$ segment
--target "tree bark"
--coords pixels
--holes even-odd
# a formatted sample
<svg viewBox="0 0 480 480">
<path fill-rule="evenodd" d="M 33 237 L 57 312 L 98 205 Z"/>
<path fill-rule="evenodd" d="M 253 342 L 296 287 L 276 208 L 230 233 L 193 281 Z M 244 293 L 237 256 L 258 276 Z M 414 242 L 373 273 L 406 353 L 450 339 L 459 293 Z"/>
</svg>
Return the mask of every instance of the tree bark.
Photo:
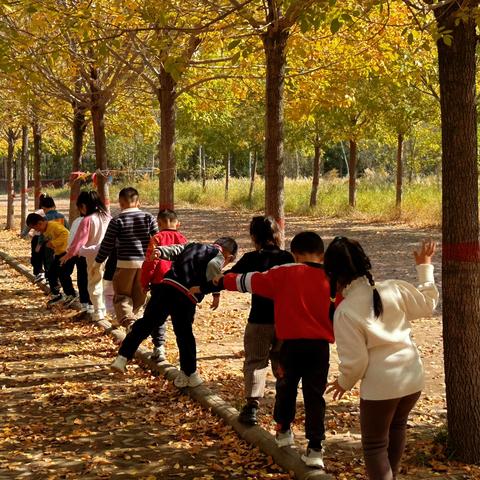
<svg viewBox="0 0 480 480">
<path fill-rule="evenodd" d="M 480 463 L 480 350 L 480 264 L 478 202 L 477 131 L 476 93 L 476 46 L 477 40 L 474 19 L 457 22 L 456 14 L 459 8 L 457 2 L 434 10 L 438 24 L 446 31 L 451 31 L 452 43 L 449 47 L 440 38 L 437 43 L 439 63 L 439 73 L 442 133 L 442 193 L 443 211 L 442 248 L 443 334 L 449 444 L 455 455 L 463 462 Z M 477 1 L 462 4 L 462 12 L 470 12 L 463 7 L 479 5 Z"/>
<path fill-rule="evenodd" d="M 7 163 L 7 208 L 6 229 L 11 231 L 14 227 L 14 199 L 15 195 L 14 188 L 14 157 L 15 149 L 16 135 L 13 129 L 9 128 L 7 132 L 7 142 L 8 146 Z"/>
<path fill-rule="evenodd" d="M 313 176 L 312 181 L 312 186 L 310 200 L 310 207 L 313 208 L 317 205 L 317 199 L 319 182 L 320 172 L 321 148 L 321 146 L 317 143 L 315 143 L 314 148 Z"/>
<path fill-rule="evenodd" d="M 353 139 L 350 139 L 349 144 L 350 147 L 349 152 L 349 159 L 348 163 L 349 171 L 349 204 L 352 208 L 356 206 L 356 186 L 357 168 L 358 156 L 357 141 Z"/>
<path fill-rule="evenodd" d="M 257 152 L 255 151 L 253 155 L 253 162 L 251 167 L 250 184 L 249 190 L 248 199 L 249 204 L 251 204 L 253 199 L 254 185 L 256 176 L 257 162 L 258 157 L 257 156 Z M 250 154 L 250 161 L 251 159 L 251 152 Z"/>
<path fill-rule="evenodd" d="M 37 210 L 39 207 L 39 199 L 41 192 L 41 166 L 42 134 L 41 127 L 38 122 L 35 122 L 32 127 L 33 139 L 33 169 L 34 189 L 35 209 Z"/>
<path fill-rule="evenodd" d="M 72 102 L 73 110 L 72 137 L 73 142 L 72 151 L 72 172 L 77 172 L 82 170 L 82 159 L 84 139 L 86 128 L 85 109 L 79 107 L 77 103 Z M 69 218 L 70 224 L 79 214 L 76 204 L 81 188 L 81 180 L 71 176 L 70 183 L 70 193 Z"/>
<path fill-rule="evenodd" d="M 226 201 L 228 199 L 229 191 L 230 170 L 231 166 L 231 154 L 232 153 L 228 152 L 225 158 L 225 195 L 224 197 Z"/>
<path fill-rule="evenodd" d="M 100 101 L 93 103 L 91 109 L 92 121 L 94 136 L 96 159 L 97 175 L 97 189 L 98 193 L 108 210 L 110 205 L 108 182 L 106 171 L 108 167 L 107 158 L 106 141 L 104 117 L 105 115 L 105 105 Z"/>
<path fill-rule="evenodd" d="M 284 88 L 286 57 L 286 47 L 289 34 L 289 30 L 276 28 L 275 21 L 267 27 L 267 31 L 262 37 L 266 59 L 266 109 L 265 132 L 265 213 L 274 217 L 279 225 L 280 229 L 282 247 L 284 243 L 284 230 L 285 226 L 284 211 Z"/>
<path fill-rule="evenodd" d="M 28 161 L 29 149 L 28 126 L 24 125 L 22 128 L 22 146 L 21 157 L 20 180 L 21 204 L 21 208 L 20 231 L 22 230 L 26 222 L 26 218 L 28 210 L 29 203 L 28 192 Z"/>
<path fill-rule="evenodd" d="M 396 207 L 399 213 L 401 209 L 402 200 L 403 186 L 403 160 L 404 142 L 404 138 L 403 134 L 399 133 L 397 137 L 397 154 L 396 163 L 397 167 L 396 182 Z"/>
<path fill-rule="evenodd" d="M 159 209 L 165 208 L 174 209 L 174 191 L 175 169 L 176 164 L 174 153 L 175 138 L 176 118 L 175 108 L 176 94 L 176 83 L 171 75 L 162 67 L 160 73 L 160 88 L 157 93 L 160 105 L 161 132 L 158 155 L 159 157 Z"/>
<path fill-rule="evenodd" d="M 206 161 L 205 150 L 201 147 L 200 154 L 201 165 L 202 181 L 202 188 L 205 193 L 206 190 L 206 181 L 207 177 L 206 170 Z"/>
</svg>

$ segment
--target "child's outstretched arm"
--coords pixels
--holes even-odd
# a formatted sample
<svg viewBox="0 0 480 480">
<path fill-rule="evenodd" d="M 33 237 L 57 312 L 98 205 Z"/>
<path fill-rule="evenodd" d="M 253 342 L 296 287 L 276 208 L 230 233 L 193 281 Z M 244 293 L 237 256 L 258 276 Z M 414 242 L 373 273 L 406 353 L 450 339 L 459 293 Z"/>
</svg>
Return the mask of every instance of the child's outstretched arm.
<svg viewBox="0 0 480 480">
<path fill-rule="evenodd" d="M 170 260 L 172 261 L 176 259 L 191 242 L 184 244 L 179 244 L 164 246 L 157 246 L 154 250 L 154 254 L 155 258 L 159 259 Z"/>
</svg>

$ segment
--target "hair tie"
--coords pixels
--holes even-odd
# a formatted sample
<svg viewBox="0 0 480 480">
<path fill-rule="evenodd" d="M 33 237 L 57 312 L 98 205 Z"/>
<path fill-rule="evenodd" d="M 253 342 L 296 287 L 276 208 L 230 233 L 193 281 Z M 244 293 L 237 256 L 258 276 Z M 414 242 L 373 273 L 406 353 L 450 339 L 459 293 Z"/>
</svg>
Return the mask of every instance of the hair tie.
<svg viewBox="0 0 480 480">
<path fill-rule="evenodd" d="M 376 285 L 372 285 L 371 288 L 372 286 L 372 290 L 377 290 Z"/>
<path fill-rule="evenodd" d="M 330 297 L 330 302 L 334 303 L 336 300 L 336 298 L 334 297 Z"/>
</svg>

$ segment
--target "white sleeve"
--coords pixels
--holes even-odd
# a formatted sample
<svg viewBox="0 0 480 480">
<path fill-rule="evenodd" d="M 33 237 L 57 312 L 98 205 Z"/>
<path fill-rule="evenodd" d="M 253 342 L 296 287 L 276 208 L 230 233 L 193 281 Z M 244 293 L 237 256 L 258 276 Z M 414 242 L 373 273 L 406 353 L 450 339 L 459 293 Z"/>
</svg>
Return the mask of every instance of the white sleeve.
<svg viewBox="0 0 480 480">
<path fill-rule="evenodd" d="M 339 360 L 339 373 L 338 381 L 341 387 L 347 390 L 353 388 L 358 381 L 362 379 L 368 366 L 369 357 L 366 338 L 364 332 L 359 323 L 343 312 L 337 311 L 334 317 L 334 329 L 335 339 Z"/>
<path fill-rule="evenodd" d="M 222 269 L 224 265 L 225 260 L 221 252 L 220 252 L 211 260 L 210 260 L 207 266 L 206 271 L 206 277 L 207 281 L 211 280 L 216 276 L 220 274 Z"/>
<path fill-rule="evenodd" d="M 430 264 L 424 264 L 416 266 L 419 283 L 418 287 L 404 281 L 398 281 L 397 284 L 404 302 L 406 315 L 408 320 L 431 316 L 439 300 L 439 293 L 434 281 L 433 273 L 434 267 Z"/>
</svg>

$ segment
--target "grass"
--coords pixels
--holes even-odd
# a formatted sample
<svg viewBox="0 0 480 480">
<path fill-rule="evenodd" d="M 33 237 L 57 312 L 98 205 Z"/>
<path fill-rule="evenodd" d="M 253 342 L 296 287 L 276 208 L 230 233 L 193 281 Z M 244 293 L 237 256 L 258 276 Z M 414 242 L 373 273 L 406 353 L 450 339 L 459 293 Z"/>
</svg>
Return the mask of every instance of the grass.
<svg viewBox="0 0 480 480">
<path fill-rule="evenodd" d="M 354 209 L 348 206 L 348 179 L 322 179 L 319 186 L 317 206 L 313 209 L 309 207 L 311 179 L 306 178 L 285 180 L 285 212 L 288 214 L 329 218 L 359 219 L 371 222 L 381 222 L 400 221 L 419 226 L 439 226 L 441 222 L 441 188 L 433 178 L 428 178 L 405 185 L 401 213 L 395 208 L 395 185 L 386 181 L 371 177 L 359 179 L 357 189 L 357 204 Z M 249 179 L 234 178 L 230 180 L 229 196 L 225 201 L 224 180 L 208 180 L 205 192 L 199 181 L 178 181 L 175 186 L 176 203 L 185 205 L 243 210 L 262 211 L 264 204 L 264 182 L 260 179 L 256 182 L 252 202 L 248 200 Z M 130 185 L 138 189 L 143 203 L 158 204 L 158 184 L 156 180 L 142 179 Z M 68 188 L 48 190 L 51 195 L 62 198 L 69 198 Z M 111 186 L 111 199 L 116 198 L 120 189 L 128 184 L 117 183 Z"/>
</svg>

